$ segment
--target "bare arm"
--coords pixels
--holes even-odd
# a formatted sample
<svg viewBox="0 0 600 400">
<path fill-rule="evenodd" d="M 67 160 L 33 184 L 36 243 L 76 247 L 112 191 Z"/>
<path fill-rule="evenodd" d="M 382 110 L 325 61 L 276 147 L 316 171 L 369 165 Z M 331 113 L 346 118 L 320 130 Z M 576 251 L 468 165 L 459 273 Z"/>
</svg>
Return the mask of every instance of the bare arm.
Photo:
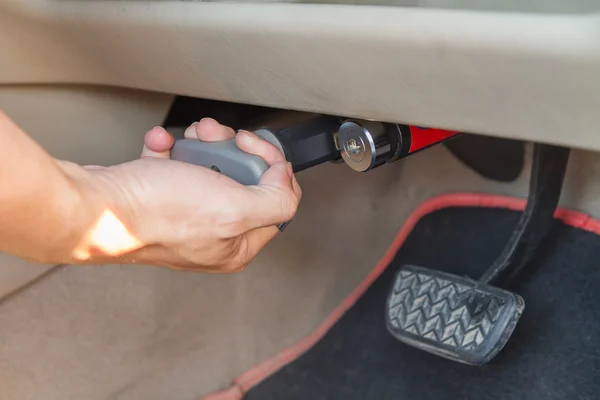
<svg viewBox="0 0 600 400">
<path fill-rule="evenodd" d="M 261 156 L 271 166 L 257 186 L 245 187 L 211 170 L 170 160 L 173 137 L 161 128 L 154 128 L 146 134 L 142 159 L 110 167 L 88 168 L 53 158 L 4 115 L 0 115 L 0 251 L 42 263 L 139 263 L 212 272 L 234 272 L 244 268 L 277 233 L 276 225 L 292 219 L 302 194 L 289 165 L 275 147 L 248 132 L 236 135 L 232 130 L 208 119 L 193 125 L 186 131 L 186 137 L 210 141 L 225 140 L 235 136 L 237 144 L 242 150 Z"/>
<path fill-rule="evenodd" d="M 0 112 L 0 211 L 0 250 L 35 261 L 47 263 L 57 263 L 69 261 L 71 249 L 75 248 L 82 235 L 86 225 L 90 225 L 93 211 L 81 207 L 94 208 L 92 204 L 83 203 L 77 187 L 63 169 L 60 162 L 53 158 L 5 115 Z"/>
</svg>

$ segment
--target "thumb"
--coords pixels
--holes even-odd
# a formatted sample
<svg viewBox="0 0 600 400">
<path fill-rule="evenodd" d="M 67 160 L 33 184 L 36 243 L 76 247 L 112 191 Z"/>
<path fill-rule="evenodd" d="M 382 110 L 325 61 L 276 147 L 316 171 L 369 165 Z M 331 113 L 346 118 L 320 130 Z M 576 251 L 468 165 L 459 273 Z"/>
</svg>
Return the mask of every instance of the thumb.
<svg viewBox="0 0 600 400">
<path fill-rule="evenodd" d="M 290 162 L 276 162 L 263 174 L 259 182 L 259 185 L 274 186 L 280 187 L 281 186 L 288 186 L 292 189 L 293 170 Z"/>
<path fill-rule="evenodd" d="M 301 192 L 293 174 L 292 168 L 289 163 L 279 162 L 272 165 L 263 175 L 257 186 L 249 186 L 248 189 L 252 192 L 251 199 L 247 204 L 251 206 L 253 210 L 252 221 L 247 228 L 253 229 L 280 224 L 291 220 L 294 216 L 301 198 Z"/>
</svg>

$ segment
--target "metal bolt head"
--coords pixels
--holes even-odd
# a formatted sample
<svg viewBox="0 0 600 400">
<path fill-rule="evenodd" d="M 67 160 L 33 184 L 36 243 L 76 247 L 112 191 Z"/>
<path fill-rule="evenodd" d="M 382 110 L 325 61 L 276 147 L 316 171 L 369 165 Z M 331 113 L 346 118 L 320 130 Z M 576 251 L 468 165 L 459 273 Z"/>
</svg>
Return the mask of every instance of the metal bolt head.
<svg viewBox="0 0 600 400">
<path fill-rule="evenodd" d="M 359 154 L 361 150 L 361 146 L 358 141 L 354 139 L 351 139 L 347 141 L 345 148 L 350 152 L 354 154 Z"/>
<path fill-rule="evenodd" d="M 353 169 L 357 171 L 365 171 L 379 165 L 389 157 L 389 143 L 386 142 L 387 138 L 385 127 L 382 123 L 358 120 L 347 120 L 342 124 L 338 130 L 338 139 L 340 144 L 342 157 L 346 163 Z"/>
</svg>

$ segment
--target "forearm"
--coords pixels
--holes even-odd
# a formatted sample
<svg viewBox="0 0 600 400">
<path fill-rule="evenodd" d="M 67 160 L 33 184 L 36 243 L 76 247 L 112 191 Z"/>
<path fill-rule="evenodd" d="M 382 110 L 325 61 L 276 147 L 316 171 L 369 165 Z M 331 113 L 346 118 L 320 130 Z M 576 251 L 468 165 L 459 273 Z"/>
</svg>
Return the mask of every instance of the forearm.
<svg viewBox="0 0 600 400">
<path fill-rule="evenodd" d="M 141 159 L 105 168 L 85 168 L 73 163 L 57 160 L 52 157 L 0 112 L 0 251 L 47 264 L 89 264 L 122 263 L 152 264 L 179 269 L 215 272 L 235 272 L 246 266 L 277 233 L 276 225 L 292 219 L 301 196 L 301 191 L 279 149 L 249 133 L 235 135 L 234 131 L 209 119 L 203 119 L 186 130 L 187 137 L 210 141 L 235 139 L 240 150 L 263 158 L 269 166 L 258 185 L 247 187 L 209 169 L 171 160 L 169 153 L 175 139 L 162 128 L 152 128 L 145 136 Z"/>
<path fill-rule="evenodd" d="M 0 113 L 0 197 L 0 251 L 42 263 L 56 263 L 69 262 L 75 249 L 85 234 L 86 229 L 92 224 L 99 206 L 83 201 L 79 187 L 61 166 L 61 162 L 53 158 L 2 113 Z"/>
</svg>

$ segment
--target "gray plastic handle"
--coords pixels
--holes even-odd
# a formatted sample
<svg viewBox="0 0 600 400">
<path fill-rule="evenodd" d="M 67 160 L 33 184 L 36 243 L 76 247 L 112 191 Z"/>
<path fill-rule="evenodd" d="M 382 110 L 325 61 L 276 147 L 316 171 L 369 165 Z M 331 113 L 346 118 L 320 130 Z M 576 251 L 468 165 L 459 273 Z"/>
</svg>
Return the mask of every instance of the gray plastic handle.
<svg viewBox="0 0 600 400">
<path fill-rule="evenodd" d="M 257 185 L 264 172 L 268 169 L 268 166 L 262 158 L 244 152 L 237 147 L 234 139 L 217 142 L 203 142 L 199 140 L 191 139 L 184 139 L 176 141 L 171 153 L 171 159 L 185 162 L 206 167 L 218 171 L 244 185 Z M 285 154 L 279 141 L 273 133 L 266 129 L 259 129 L 254 133 L 258 136 L 268 141 L 277 147 Z"/>
<path fill-rule="evenodd" d="M 257 185 L 264 172 L 269 168 L 266 162 L 260 157 L 246 153 L 238 148 L 235 139 L 217 142 L 205 142 L 194 139 L 182 139 L 176 141 L 171 152 L 171 159 L 205 167 L 215 170 L 244 185 Z M 279 141 L 273 133 L 266 129 L 260 129 L 254 133 L 275 145 L 285 154 Z M 289 223 L 285 223 L 278 226 L 281 232 Z"/>
<path fill-rule="evenodd" d="M 171 155 L 172 159 L 206 167 L 219 172 L 244 185 L 257 185 L 264 172 L 269 168 L 266 162 L 260 157 L 246 153 L 239 149 L 236 144 L 234 139 L 218 142 L 203 142 L 199 140 L 189 139 L 176 140 Z"/>
</svg>

